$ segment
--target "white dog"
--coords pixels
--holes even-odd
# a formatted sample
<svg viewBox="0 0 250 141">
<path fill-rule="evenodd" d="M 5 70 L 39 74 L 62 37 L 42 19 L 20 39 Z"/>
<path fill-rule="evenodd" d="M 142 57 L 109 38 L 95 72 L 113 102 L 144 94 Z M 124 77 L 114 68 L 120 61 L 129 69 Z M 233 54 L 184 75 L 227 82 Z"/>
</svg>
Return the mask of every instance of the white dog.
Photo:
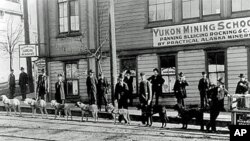
<svg viewBox="0 0 250 141">
<path fill-rule="evenodd" d="M 48 115 L 46 106 L 46 102 L 43 100 L 42 99 L 38 100 L 33 99 L 29 98 L 26 98 L 24 102 L 25 104 L 30 105 L 30 106 L 32 109 L 32 116 L 33 118 L 36 113 L 36 109 L 37 109 L 39 108 L 42 115 L 42 119 L 45 111 L 46 117 L 47 119 L 48 117 Z"/>
<path fill-rule="evenodd" d="M 98 110 L 97 105 L 92 104 L 94 105 L 87 105 L 81 102 L 77 102 L 76 105 L 77 107 L 81 108 L 82 113 L 82 117 L 81 121 L 83 121 L 83 116 L 85 116 L 86 117 L 86 121 L 88 121 L 88 118 L 86 114 L 87 113 L 91 113 L 93 117 L 95 122 L 98 121 Z"/>
<path fill-rule="evenodd" d="M 51 105 L 55 110 L 55 120 L 57 116 L 57 112 L 59 112 L 59 118 L 61 115 L 61 111 L 64 111 L 65 112 L 66 120 L 68 120 L 68 116 L 71 116 L 71 121 L 72 119 L 71 108 L 72 108 L 74 107 L 69 104 L 61 104 L 57 102 L 55 101 L 57 100 L 53 100 L 51 101 Z"/>
<path fill-rule="evenodd" d="M 12 99 L 8 99 L 6 95 L 2 95 L 1 97 L 4 105 L 7 112 L 7 115 L 9 115 L 9 111 L 11 115 L 11 109 L 13 109 L 16 116 L 16 112 L 17 110 L 15 109 L 18 109 L 18 111 L 20 114 L 20 116 L 22 116 L 21 111 L 20 105 L 20 101 L 17 99 L 16 98 Z"/>
</svg>

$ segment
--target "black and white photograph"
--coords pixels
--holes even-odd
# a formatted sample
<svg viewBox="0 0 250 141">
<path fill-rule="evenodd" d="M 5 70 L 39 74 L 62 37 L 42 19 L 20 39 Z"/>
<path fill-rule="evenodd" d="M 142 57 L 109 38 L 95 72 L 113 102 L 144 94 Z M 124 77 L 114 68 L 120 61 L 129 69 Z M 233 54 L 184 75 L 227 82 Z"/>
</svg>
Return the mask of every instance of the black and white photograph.
<svg viewBox="0 0 250 141">
<path fill-rule="evenodd" d="M 250 0 L 0 0 L 0 141 L 135 141 L 242 141 L 250 136 Z"/>
</svg>

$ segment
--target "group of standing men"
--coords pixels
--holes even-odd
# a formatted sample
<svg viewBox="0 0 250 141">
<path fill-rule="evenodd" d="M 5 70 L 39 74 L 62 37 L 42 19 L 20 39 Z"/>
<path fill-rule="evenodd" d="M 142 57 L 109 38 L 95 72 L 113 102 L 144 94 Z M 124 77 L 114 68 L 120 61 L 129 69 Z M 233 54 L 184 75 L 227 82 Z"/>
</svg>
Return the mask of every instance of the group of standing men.
<svg viewBox="0 0 250 141">
<path fill-rule="evenodd" d="M 37 86 L 36 90 L 38 95 L 37 97 L 43 99 L 45 99 L 45 95 L 47 94 L 47 78 L 44 69 L 43 70 L 42 68 L 41 73 L 38 77 Z M 18 83 L 20 88 L 20 92 L 22 96 L 22 101 L 24 101 L 26 97 L 28 81 L 28 76 L 26 72 L 25 72 L 23 67 L 20 68 L 21 72 L 19 76 L 19 81 Z M 14 74 L 14 70 L 12 69 L 11 68 L 10 74 L 8 78 L 9 90 L 9 98 L 12 99 L 15 97 L 16 85 L 16 79 Z"/>
<path fill-rule="evenodd" d="M 21 72 L 19 76 L 19 83 L 18 83 L 20 87 L 20 91 L 22 96 L 22 100 L 24 100 L 26 98 L 26 94 L 28 81 L 28 77 L 27 73 L 24 72 L 24 68 L 22 66 L 21 68 Z M 8 78 L 9 90 L 9 98 L 12 99 L 13 99 L 15 95 L 16 85 L 16 81 L 14 73 L 14 71 L 15 70 L 11 69 L 10 74 Z"/>
</svg>

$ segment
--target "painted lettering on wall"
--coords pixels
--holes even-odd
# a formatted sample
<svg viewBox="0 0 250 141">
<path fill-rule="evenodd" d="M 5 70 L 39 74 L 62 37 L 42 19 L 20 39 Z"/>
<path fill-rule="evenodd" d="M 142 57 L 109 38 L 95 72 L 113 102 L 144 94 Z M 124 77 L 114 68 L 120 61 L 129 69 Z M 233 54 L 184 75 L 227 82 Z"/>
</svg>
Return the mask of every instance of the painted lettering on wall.
<svg viewBox="0 0 250 141">
<path fill-rule="evenodd" d="M 246 39 L 250 38 L 250 18 L 239 18 L 237 19 L 224 20 L 218 21 L 206 22 L 191 24 L 172 26 L 154 28 L 153 31 L 153 46 L 155 47 L 170 46 L 178 45 L 193 44 L 211 42 L 223 41 L 234 40 Z"/>
</svg>

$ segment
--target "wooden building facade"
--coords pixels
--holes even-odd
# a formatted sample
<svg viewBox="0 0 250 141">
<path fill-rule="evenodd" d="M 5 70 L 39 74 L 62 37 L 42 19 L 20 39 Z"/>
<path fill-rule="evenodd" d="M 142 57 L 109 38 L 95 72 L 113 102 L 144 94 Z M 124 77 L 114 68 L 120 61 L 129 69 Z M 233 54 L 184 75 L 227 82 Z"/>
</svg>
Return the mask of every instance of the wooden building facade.
<svg viewBox="0 0 250 141">
<path fill-rule="evenodd" d="M 247 0 L 115 0 L 115 16 L 118 72 L 122 72 L 130 69 L 134 78 L 134 94 L 135 102 L 138 102 L 137 94 L 138 90 L 139 76 L 139 72 L 145 72 L 149 78 L 153 73 L 153 68 L 159 68 L 161 74 L 165 80 L 163 88 L 163 94 L 159 102 L 164 105 L 174 105 L 176 101 L 172 88 L 179 72 L 183 72 L 189 84 L 187 88 L 187 97 L 185 100 L 186 105 L 199 105 L 200 99 L 198 88 L 198 84 L 202 71 L 206 71 L 211 82 L 216 83 L 219 77 L 224 77 L 225 83 L 230 93 L 234 93 L 240 72 L 249 77 L 250 56 L 249 47 L 250 43 L 249 39 L 250 23 L 250 5 Z M 86 84 L 87 70 L 92 69 L 99 72 L 95 58 L 89 58 L 83 48 L 95 49 L 99 47 L 101 43 L 105 42 L 102 48 L 103 56 L 102 63 L 102 69 L 106 77 L 110 80 L 110 58 L 109 51 L 110 45 L 109 40 L 105 41 L 109 36 L 109 0 L 38 0 L 40 56 L 47 58 L 48 64 L 48 73 L 50 80 L 51 100 L 55 92 L 54 84 L 57 80 L 57 73 L 63 73 L 68 84 L 67 98 L 87 100 Z M 81 37 L 83 42 L 78 42 Z"/>
</svg>

